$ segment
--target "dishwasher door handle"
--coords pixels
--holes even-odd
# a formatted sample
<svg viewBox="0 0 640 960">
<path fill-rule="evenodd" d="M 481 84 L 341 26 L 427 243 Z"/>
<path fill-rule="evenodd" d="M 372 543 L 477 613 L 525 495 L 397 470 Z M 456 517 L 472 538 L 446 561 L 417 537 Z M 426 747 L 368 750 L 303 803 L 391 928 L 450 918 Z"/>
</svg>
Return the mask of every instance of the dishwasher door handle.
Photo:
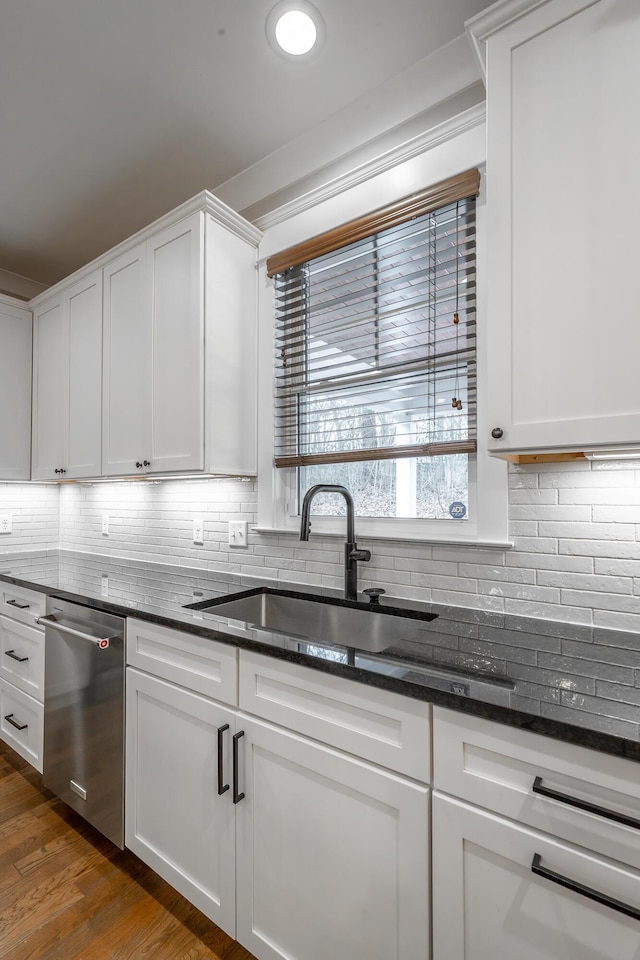
<svg viewBox="0 0 640 960">
<path fill-rule="evenodd" d="M 44 616 L 35 618 L 35 622 L 40 625 L 51 628 L 64 635 L 72 636 L 92 643 L 101 649 L 105 649 L 109 647 L 110 642 L 120 638 L 116 636 L 105 637 L 99 638 L 67 626 L 56 620 L 54 614 Z"/>
</svg>

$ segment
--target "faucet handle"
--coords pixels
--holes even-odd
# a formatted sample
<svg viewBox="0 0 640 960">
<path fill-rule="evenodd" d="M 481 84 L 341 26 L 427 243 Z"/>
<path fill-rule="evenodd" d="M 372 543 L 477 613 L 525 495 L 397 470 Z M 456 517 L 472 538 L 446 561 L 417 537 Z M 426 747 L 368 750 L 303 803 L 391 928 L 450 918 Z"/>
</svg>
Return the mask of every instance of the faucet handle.
<svg viewBox="0 0 640 960">
<path fill-rule="evenodd" d="M 370 604 L 380 604 L 380 596 L 386 593 L 386 590 L 382 588 L 368 588 L 362 592 L 369 597 Z"/>
<path fill-rule="evenodd" d="M 367 562 L 371 560 L 371 551 L 367 549 L 358 549 L 356 545 L 348 554 L 348 558 L 353 561 L 358 561 Z"/>
</svg>

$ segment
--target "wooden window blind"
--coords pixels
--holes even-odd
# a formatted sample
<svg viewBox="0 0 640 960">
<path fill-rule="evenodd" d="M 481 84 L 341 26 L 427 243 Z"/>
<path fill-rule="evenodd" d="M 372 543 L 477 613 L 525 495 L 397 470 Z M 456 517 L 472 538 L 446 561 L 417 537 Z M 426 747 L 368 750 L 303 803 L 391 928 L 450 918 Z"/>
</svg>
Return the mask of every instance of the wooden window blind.
<svg viewBox="0 0 640 960">
<path fill-rule="evenodd" d="M 479 186 L 479 173 L 475 169 L 276 256 L 267 262 L 268 273 L 275 277 L 276 318 L 275 397 L 275 465 L 279 467 L 476 452 L 475 263 L 475 200 Z"/>
</svg>

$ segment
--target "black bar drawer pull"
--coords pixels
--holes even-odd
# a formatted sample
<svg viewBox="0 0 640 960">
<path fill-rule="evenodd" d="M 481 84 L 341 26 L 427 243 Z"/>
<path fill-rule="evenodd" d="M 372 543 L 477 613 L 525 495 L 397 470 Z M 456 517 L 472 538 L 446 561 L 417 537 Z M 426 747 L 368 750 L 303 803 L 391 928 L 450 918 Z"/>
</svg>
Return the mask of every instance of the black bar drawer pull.
<svg viewBox="0 0 640 960">
<path fill-rule="evenodd" d="M 28 728 L 28 724 L 24 723 L 23 725 L 19 723 L 13 719 L 14 714 L 12 713 L 8 715 L 5 715 L 4 719 L 11 725 L 15 728 L 20 731 L 24 730 Z"/>
<path fill-rule="evenodd" d="M 224 734 L 229 728 L 229 724 L 227 723 L 218 728 L 217 735 L 218 733 L 217 746 L 218 752 L 217 763 L 218 795 L 221 795 L 230 789 L 229 784 L 223 784 L 224 775 L 223 770 L 223 740 Z"/>
<path fill-rule="evenodd" d="M 14 660 L 21 663 L 29 660 L 29 656 L 20 656 L 15 653 L 15 649 L 5 651 L 5 655 Z"/>
<path fill-rule="evenodd" d="M 11 599 L 6 601 L 7 605 L 13 606 L 19 609 L 29 609 L 30 605 L 29 603 L 21 603 L 15 599 Z"/>
<path fill-rule="evenodd" d="M 636 829 L 640 829 L 640 820 L 608 809 L 581 799 L 573 797 L 543 786 L 541 777 L 536 775 L 532 787 L 532 791 L 541 795 L 568 805 L 603 817 L 610 820 Z"/>
<path fill-rule="evenodd" d="M 640 909 L 610 897 L 596 890 L 541 866 L 541 856 L 535 853 L 531 866 L 531 871 L 536 874 L 555 883 L 635 919 L 640 920 Z"/>
<path fill-rule="evenodd" d="M 238 745 L 240 738 L 244 736 L 244 731 L 240 731 L 233 736 L 233 803 L 236 804 L 242 800 L 245 796 L 244 792 L 238 792 Z"/>
</svg>

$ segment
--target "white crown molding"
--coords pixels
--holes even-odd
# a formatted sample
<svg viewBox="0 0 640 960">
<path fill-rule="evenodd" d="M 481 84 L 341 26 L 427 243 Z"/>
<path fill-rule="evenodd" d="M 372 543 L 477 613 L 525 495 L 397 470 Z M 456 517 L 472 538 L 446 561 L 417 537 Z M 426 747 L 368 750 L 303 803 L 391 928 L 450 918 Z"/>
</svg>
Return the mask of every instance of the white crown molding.
<svg viewBox="0 0 640 960">
<path fill-rule="evenodd" d="M 46 289 L 46 285 L 7 270 L 0 269 L 0 293 L 5 296 L 26 302 Z"/>
<path fill-rule="evenodd" d="M 15 315 L 23 315 L 25 312 L 29 312 L 29 304 L 23 299 L 10 294 L 6 294 L 0 291 L 0 306 L 7 312 L 13 313 Z"/>
<path fill-rule="evenodd" d="M 199 211 L 210 214 L 215 220 L 223 225 L 231 232 L 257 248 L 262 236 L 261 230 L 256 227 L 210 192 L 205 190 L 191 198 L 76 271 L 70 275 L 31 299 L 28 304 L 29 308 L 37 306 L 95 270 L 103 267 L 116 257 L 137 245 L 153 237 L 159 232 Z"/>
<path fill-rule="evenodd" d="M 550 0 L 498 0 L 498 1 L 465 23 L 465 30 L 486 83 L 486 40 L 494 33 L 537 7 L 544 5 Z"/>
<path fill-rule="evenodd" d="M 381 174 L 403 162 L 407 161 L 484 123 L 486 118 L 486 104 L 481 103 L 390 150 L 377 157 L 358 166 L 343 175 L 339 176 L 262 216 L 255 219 L 255 224 L 264 231 L 310 209 L 315 206 Z"/>
</svg>

